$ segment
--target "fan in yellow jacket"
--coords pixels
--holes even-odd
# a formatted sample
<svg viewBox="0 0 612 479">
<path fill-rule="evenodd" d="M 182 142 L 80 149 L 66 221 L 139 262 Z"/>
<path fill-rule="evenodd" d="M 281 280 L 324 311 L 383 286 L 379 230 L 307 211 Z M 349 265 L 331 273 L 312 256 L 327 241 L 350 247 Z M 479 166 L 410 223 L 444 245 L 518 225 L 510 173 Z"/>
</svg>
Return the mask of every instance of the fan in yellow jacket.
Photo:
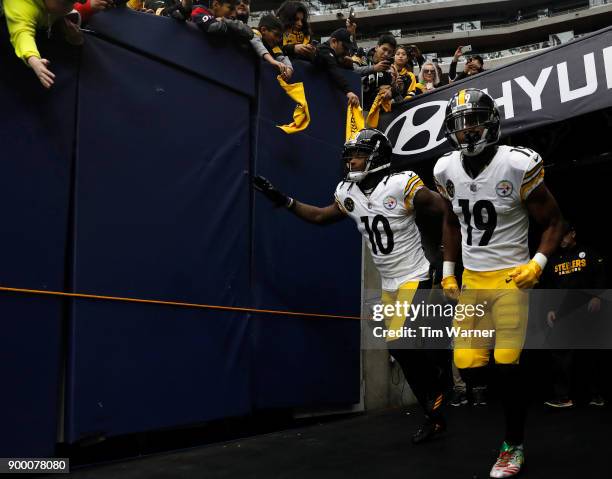
<svg viewBox="0 0 612 479">
<path fill-rule="evenodd" d="M 48 68 L 50 64 L 49 60 L 42 58 L 37 47 L 35 37 L 37 30 L 50 29 L 57 20 L 65 17 L 76 8 L 79 13 L 84 15 L 103 10 L 113 5 L 113 0 L 80 0 L 76 1 L 70 0 L 4 0 L 3 3 L 5 16 L 10 36 L 10 40 L 15 50 L 16 55 L 32 68 L 40 81 L 45 88 L 49 88 L 53 85 L 55 76 Z M 64 26 L 67 40 L 72 43 L 82 39 L 79 28 L 73 21 L 64 20 Z"/>
</svg>

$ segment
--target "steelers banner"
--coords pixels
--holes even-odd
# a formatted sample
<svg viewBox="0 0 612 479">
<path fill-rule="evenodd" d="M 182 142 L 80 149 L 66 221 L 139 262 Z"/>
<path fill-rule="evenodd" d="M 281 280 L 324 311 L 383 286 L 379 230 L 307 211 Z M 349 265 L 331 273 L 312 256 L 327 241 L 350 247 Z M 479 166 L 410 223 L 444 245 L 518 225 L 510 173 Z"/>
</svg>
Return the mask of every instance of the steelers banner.
<svg viewBox="0 0 612 479">
<path fill-rule="evenodd" d="M 522 132 L 612 106 L 612 26 L 566 44 L 502 67 L 450 85 L 394 106 L 392 112 L 381 115 L 379 129 L 387 134 L 394 146 L 393 162 L 405 165 L 426 160 L 433 160 L 451 149 L 443 133 L 443 124 L 447 102 L 458 91 L 465 88 L 477 88 L 485 90 L 496 100 L 502 119 L 502 137 L 511 136 L 518 131 Z"/>
</svg>

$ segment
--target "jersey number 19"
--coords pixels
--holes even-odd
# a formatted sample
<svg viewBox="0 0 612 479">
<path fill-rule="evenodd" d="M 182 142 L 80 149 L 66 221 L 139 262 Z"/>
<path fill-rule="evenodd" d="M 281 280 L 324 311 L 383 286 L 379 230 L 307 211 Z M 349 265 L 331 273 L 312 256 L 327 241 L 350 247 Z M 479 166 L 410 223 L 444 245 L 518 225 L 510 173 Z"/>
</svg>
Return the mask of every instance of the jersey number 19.
<svg viewBox="0 0 612 479">
<path fill-rule="evenodd" d="M 467 229 L 467 235 L 466 244 L 472 246 L 472 236 L 473 228 L 471 224 L 471 220 L 473 215 L 475 227 L 483 233 L 478 246 L 484 246 L 488 245 L 492 237 L 497 224 L 497 213 L 492 202 L 485 200 L 479 200 L 474 205 L 473 210 L 470 209 L 470 201 L 466 199 L 459 199 L 459 205 L 462 209 L 463 214 Z M 486 213 L 486 219 L 484 214 L 482 213 Z"/>
</svg>

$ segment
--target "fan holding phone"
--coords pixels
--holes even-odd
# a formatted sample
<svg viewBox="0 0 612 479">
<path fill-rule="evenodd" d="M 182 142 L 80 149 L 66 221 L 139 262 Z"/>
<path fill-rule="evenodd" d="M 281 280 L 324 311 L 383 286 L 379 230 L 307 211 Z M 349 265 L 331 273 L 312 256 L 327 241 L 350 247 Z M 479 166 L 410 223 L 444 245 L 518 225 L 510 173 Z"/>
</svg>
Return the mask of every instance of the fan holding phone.
<svg viewBox="0 0 612 479">
<path fill-rule="evenodd" d="M 467 56 L 465 66 L 463 72 L 457 73 L 457 64 L 459 59 L 463 56 L 472 52 L 472 48 L 471 44 L 466 46 L 459 46 L 455 53 L 449 69 L 449 79 L 451 82 L 460 80 L 472 75 L 480 73 L 484 71 L 484 59 L 479 55 L 473 55 Z"/>
</svg>

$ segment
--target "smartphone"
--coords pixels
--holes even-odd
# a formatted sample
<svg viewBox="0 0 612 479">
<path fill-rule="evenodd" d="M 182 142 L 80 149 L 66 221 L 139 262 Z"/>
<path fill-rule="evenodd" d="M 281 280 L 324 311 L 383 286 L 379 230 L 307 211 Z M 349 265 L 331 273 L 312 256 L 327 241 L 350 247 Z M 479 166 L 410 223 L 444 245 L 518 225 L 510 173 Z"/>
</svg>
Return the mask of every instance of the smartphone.
<svg viewBox="0 0 612 479">
<path fill-rule="evenodd" d="M 472 51 L 472 46 L 470 45 L 466 45 L 468 46 L 463 46 L 461 49 L 462 54 L 464 54 Z"/>
<path fill-rule="evenodd" d="M 353 7 L 351 7 L 349 13 L 348 19 L 350 23 L 355 23 L 355 20 L 356 16 L 355 11 Z"/>
</svg>

